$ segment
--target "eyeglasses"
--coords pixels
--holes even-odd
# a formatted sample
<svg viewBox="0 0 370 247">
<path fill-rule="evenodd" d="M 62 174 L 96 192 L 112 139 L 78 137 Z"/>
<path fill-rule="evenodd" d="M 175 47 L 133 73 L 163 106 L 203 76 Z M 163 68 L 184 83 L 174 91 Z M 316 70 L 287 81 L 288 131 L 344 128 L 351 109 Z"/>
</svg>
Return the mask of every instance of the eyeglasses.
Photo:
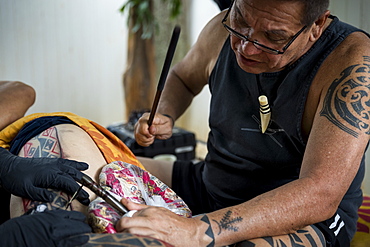
<svg viewBox="0 0 370 247">
<path fill-rule="evenodd" d="M 242 34 L 233 29 L 229 26 L 226 23 L 227 18 L 235 1 L 236 0 L 233 0 L 225 16 L 222 21 L 222 23 L 224 27 L 229 33 L 237 38 L 242 40 L 245 42 L 250 42 L 258 49 L 268 53 L 276 55 L 283 54 L 293 42 L 307 27 L 306 25 L 294 35 L 291 39 L 282 49 L 282 51 L 275 49 L 271 48 L 256 41 L 249 39 L 249 37 Z"/>
</svg>

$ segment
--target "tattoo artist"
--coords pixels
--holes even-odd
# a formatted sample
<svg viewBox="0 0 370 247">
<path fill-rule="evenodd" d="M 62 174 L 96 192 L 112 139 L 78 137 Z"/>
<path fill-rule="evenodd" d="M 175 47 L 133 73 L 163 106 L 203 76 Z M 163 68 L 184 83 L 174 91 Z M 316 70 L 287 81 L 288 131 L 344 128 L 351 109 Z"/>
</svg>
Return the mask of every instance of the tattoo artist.
<svg viewBox="0 0 370 247">
<path fill-rule="evenodd" d="M 207 24 L 186 56 L 171 69 L 152 125 L 148 127 L 148 113 L 138 120 L 135 130 L 136 141 L 143 146 L 150 146 L 155 139 L 166 139 L 172 135 L 173 122 L 181 116 L 192 102 L 193 98 L 207 86 L 211 93 L 209 121 L 208 152 L 205 161 L 194 164 L 190 161 L 162 162 L 145 158 L 139 159 L 145 168 L 173 189 L 187 204 L 195 215 L 204 215 L 190 219 L 181 218 L 165 209 L 124 202 L 130 210 L 139 210 L 130 218 L 122 218 L 116 226 L 119 231 L 156 237 L 176 246 L 222 246 L 241 242 L 240 246 L 323 246 L 348 247 L 356 229 L 358 209 L 362 202 L 361 186 L 365 171 L 364 154 L 369 143 L 370 127 L 370 41 L 368 33 L 341 21 L 329 12 L 329 0 L 233 0 L 228 10 L 220 13 Z"/>
<path fill-rule="evenodd" d="M 81 178 L 82 174 L 80 171 L 88 169 L 88 165 L 84 163 L 68 160 L 61 159 L 35 158 L 35 159 L 19 157 L 10 153 L 5 148 L 0 148 L 0 185 L 1 195 L 7 197 L 4 204 L 3 198 L 1 211 L 2 219 L 8 217 L 9 197 L 4 191 L 18 196 L 27 198 L 38 201 L 53 201 L 53 193 L 45 188 L 51 188 L 61 190 L 66 192 L 72 195 L 80 186 L 75 182 L 75 178 Z M 88 241 L 88 237 L 80 234 L 91 232 L 91 228 L 85 222 L 85 216 L 80 212 L 60 210 L 56 210 L 30 215 L 26 215 L 8 220 L 0 225 L 0 246 L 74 246 L 83 244 Z M 35 100 L 35 92 L 33 88 L 21 82 L 13 81 L 0 81 L 0 130 L 9 124 L 22 117 Z M 82 204 L 87 205 L 89 204 L 88 194 L 82 189 L 77 198 Z"/>
</svg>

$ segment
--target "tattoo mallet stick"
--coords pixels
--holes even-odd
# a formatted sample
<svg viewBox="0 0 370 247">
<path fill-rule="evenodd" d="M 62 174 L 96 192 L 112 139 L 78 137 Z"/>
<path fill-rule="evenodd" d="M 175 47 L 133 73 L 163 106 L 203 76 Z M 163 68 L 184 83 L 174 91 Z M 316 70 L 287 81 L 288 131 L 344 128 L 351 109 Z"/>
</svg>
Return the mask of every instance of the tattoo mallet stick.
<svg viewBox="0 0 370 247">
<path fill-rule="evenodd" d="M 258 99 L 259 100 L 260 108 L 261 127 L 262 133 L 266 133 L 265 132 L 267 129 L 270 121 L 271 115 L 271 110 L 268 101 L 267 97 L 265 95 L 261 95 Z"/>
<path fill-rule="evenodd" d="M 157 87 L 157 89 L 155 97 L 150 114 L 148 122 L 148 126 L 150 127 L 153 121 L 159 102 L 160 97 L 163 90 L 164 86 L 170 67 L 175 51 L 179 37 L 180 32 L 181 30 L 179 26 L 175 26 L 170 42 L 170 43 L 166 56 L 165 60 L 160 77 Z"/>
</svg>

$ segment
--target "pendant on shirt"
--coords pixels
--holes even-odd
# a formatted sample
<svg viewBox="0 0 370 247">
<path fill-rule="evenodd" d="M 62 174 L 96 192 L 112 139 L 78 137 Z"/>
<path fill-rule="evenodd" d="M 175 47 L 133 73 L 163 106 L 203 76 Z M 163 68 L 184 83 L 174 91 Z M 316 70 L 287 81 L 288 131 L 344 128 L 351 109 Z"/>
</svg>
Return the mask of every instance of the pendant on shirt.
<svg viewBox="0 0 370 247">
<path fill-rule="evenodd" d="M 267 97 L 265 95 L 261 95 L 258 99 L 259 100 L 260 108 L 261 127 L 262 133 L 265 133 L 269 125 L 271 116 L 271 110 L 268 101 Z"/>
</svg>

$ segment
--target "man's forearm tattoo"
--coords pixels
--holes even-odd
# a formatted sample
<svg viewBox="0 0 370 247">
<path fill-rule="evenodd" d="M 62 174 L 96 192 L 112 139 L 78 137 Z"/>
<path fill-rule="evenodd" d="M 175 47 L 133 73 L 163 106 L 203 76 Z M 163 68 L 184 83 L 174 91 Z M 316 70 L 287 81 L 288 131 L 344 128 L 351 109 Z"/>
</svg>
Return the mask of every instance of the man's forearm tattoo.
<svg viewBox="0 0 370 247">
<path fill-rule="evenodd" d="M 207 230 L 206 230 L 205 234 L 212 239 L 211 243 L 206 246 L 209 247 L 214 247 L 215 243 L 214 235 L 209 219 L 207 215 L 204 215 L 201 219 L 201 221 L 205 222 L 208 226 Z"/>
<path fill-rule="evenodd" d="M 231 218 L 231 215 L 232 213 L 229 209 L 223 217 L 220 222 L 213 220 L 213 221 L 217 223 L 219 227 L 219 230 L 218 235 L 220 235 L 222 231 L 223 230 L 227 230 L 235 232 L 237 232 L 239 231 L 239 227 L 235 226 L 235 223 L 241 222 L 243 219 L 243 218 L 239 216 L 235 218 Z"/>
<path fill-rule="evenodd" d="M 370 114 L 370 56 L 364 56 L 364 63 L 350 66 L 341 73 L 341 77 L 335 80 L 331 85 L 325 98 L 324 105 L 320 115 L 325 117 L 339 128 L 357 138 L 362 133 L 370 134 L 370 126 L 369 122 Z M 345 123 L 351 124 L 346 126 Z"/>
</svg>

